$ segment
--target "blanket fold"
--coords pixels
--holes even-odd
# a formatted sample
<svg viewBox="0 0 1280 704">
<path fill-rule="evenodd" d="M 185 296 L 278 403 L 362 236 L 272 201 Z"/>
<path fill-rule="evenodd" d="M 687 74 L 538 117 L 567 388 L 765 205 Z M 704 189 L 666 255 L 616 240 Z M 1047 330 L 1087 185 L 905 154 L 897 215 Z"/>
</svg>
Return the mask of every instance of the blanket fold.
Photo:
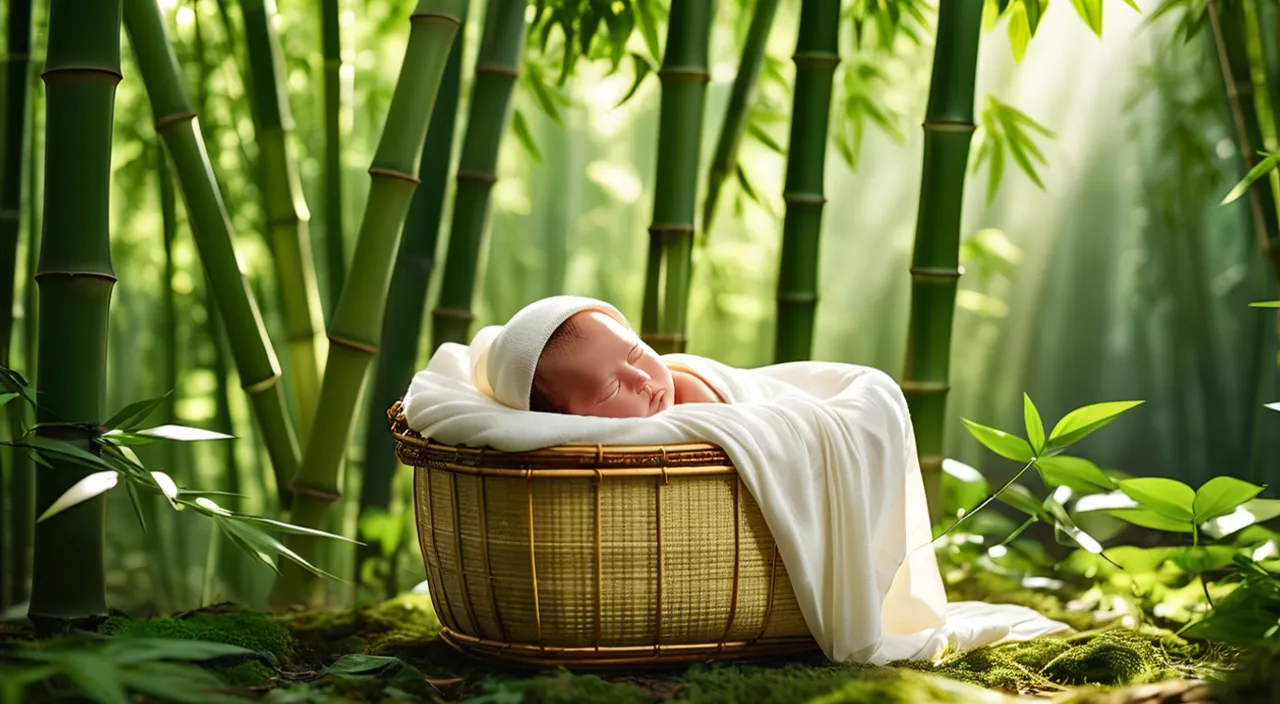
<svg viewBox="0 0 1280 704">
<path fill-rule="evenodd" d="M 470 380 L 469 347 L 446 342 L 413 379 L 403 402 L 407 425 L 437 442 L 518 452 L 567 443 L 662 444 L 703 441 L 723 447 L 762 511 L 780 552 L 807 625 L 829 660 L 880 664 L 903 658 L 936 658 L 946 649 L 966 649 L 1005 640 L 1023 640 L 1068 628 L 1022 606 L 968 602 L 948 604 L 931 541 L 932 537 L 912 426 L 905 399 L 893 378 L 875 368 L 831 362 L 794 362 L 741 370 L 695 355 L 675 354 L 662 357 L 670 367 L 691 371 L 712 386 L 728 403 L 680 405 L 649 418 L 620 419 L 539 414 L 509 408 L 480 392 Z"/>
</svg>

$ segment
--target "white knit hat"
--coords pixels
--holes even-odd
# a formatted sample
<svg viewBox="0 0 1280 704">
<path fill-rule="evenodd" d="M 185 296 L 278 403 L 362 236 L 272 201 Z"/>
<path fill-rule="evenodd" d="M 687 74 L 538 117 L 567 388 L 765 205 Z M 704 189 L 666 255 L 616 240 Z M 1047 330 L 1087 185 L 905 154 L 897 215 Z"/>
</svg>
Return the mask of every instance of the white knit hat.
<svg viewBox="0 0 1280 704">
<path fill-rule="evenodd" d="M 592 310 L 604 312 L 625 326 L 630 327 L 624 316 L 613 306 L 603 301 L 579 296 L 562 295 L 545 298 L 529 304 L 514 315 L 506 325 L 485 327 L 476 334 L 472 341 L 469 352 L 472 381 L 476 388 L 507 406 L 528 411 L 535 370 L 543 349 L 551 336 L 564 322 L 577 313 Z"/>
</svg>

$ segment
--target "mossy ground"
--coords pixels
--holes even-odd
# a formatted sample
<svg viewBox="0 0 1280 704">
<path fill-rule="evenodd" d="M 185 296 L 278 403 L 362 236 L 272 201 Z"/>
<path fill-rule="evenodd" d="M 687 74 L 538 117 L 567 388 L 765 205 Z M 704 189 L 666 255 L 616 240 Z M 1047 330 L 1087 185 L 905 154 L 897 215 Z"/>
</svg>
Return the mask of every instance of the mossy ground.
<svg viewBox="0 0 1280 704">
<path fill-rule="evenodd" d="M 1013 702 L 1028 694 L 1084 702 L 1100 692 L 1117 697 L 1128 686 L 1165 682 L 1177 690 L 1182 679 L 1198 677 L 1206 652 L 1164 631 L 1115 630 L 982 648 L 945 657 L 939 662 L 899 662 L 885 667 L 832 665 L 816 654 L 762 662 L 697 664 L 663 671 L 574 674 L 564 670 L 535 671 L 482 665 L 463 657 L 436 639 L 439 628 L 427 596 L 405 595 L 371 607 L 339 613 L 306 613 L 272 616 L 222 607 L 168 618 L 146 620 L 110 619 L 99 629 L 107 634 L 212 640 L 271 654 L 270 658 L 225 664 L 213 670 L 228 686 L 227 693 L 268 702 L 390 701 L 399 699 L 496 704 L 570 702 L 620 704 L 679 701 L 715 704 L 734 702 L 836 704 L 886 703 L 940 704 Z M 1264 692 L 1269 665 L 1257 665 L 1251 680 L 1230 691 Z M 1234 696 L 1220 701 L 1246 701 Z"/>
</svg>

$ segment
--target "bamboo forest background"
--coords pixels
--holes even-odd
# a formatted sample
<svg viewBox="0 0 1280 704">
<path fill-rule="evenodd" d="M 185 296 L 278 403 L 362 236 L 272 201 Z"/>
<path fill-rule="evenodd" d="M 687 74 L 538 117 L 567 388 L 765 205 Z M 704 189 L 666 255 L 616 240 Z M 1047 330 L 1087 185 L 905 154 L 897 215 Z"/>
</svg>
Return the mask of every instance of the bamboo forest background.
<svg viewBox="0 0 1280 704">
<path fill-rule="evenodd" d="M 982 35 L 976 101 L 980 127 L 972 154 L 1002 136 L 1001 157 L 978 164 L 965 189 L 961 278 L 953 341 L 945 454 L 998 479 L 1018 469 L 987 452 L 961 427 L 961 416 L 999 427 L 1020 427 L 1024 389 L 1048 418 L 1099 400 L 1146 399 L 1124 422 L 1084 443 L 1082 453 L 1104 466 L 1198 483 L 1220 474 L 1280 480 L 1280 413 L 1257 414 L 1260 401 L 1278 399 L 1275 338 L 1247 303 L 1276 297 L 1250 229 L 1245 201 L 1217 205 L 1243 173 L 1209 33 L 1184 41 L 1178 12 L 1152 18 L 1156 6 L 1103 2 L 1101 38 L 1080 20 L 1071 2 L 1052 3 L 1018 63 L 1003 19 Z M 580 62 L 564 88 L 556 88 L 560 58 L 530 38 L 501 149 L 471 328 L 501 322 L 530 300 L 562 291 L 602 297 L 640 324 L 653 200 L 660 93 L 652 71 L 635 87 L 640 60 Z M 181 202 L 168 178 L 140 73 L 123 37 L 123 80 L 118 86 L 112 160 L 112 259 L 118 279 L 112 298 L 108 409 L 173 390 L 172 422 L 233 433 L 235 442 L 140 448 L 139 454 L 188 485 L 241 491 L 245 512 L 268 512 L 275 491 L 268 459 L 218 323 L 207 305 L 205 280 Z M 855 44 L 843 22 L 827 163 L 814 358 L 873 365 L 901 378 L 907 339 L 911 265 L 935 10 L 920 4 L 922 24 L 905 15 L 891 52 Z M 697 239 L 686 351 L 747 368 L 772 362 L 784 171 L 799 2 L 778 4 L 739 160 L 744 181 L 731 174 L 719 195 L 712 228 Z M 290 384 L 292 367 L 258 188 L 258 140 L 243 79 L 247 58 L 240 4 L 225 0 L 165 0 L 161 5 L 234 226 L 238 253 Z M 170 510 L 157 515 L 164 529 L 142 534 L 122 491 L 108 494 L 108 601 L 114 608 L 172 610 L 220 599 L 263 603 L 272 577 L 231 547 L 210 553 L 210 522 Z M 343 0 L 340 136 L 341 196 L 346 268 L 369 185 L 368 173 L 404 52 L 412 0 Z M 336 301 L 327 213 L 335 189 L 327 182 L 320 2 L 279 0 L 276 17 L 323 317 L 328 322 Z M 350 578 L 365 570 L 363 587 L 324 581 L 332 603 L 376 597 L 374 582 L 407 589 L 423 578 L 413 535 L 408 471 L 398 473 L 391 513 L 357 512 L 368 422 L 384 430 L 387 404 L 365 402 L 350 444 L 333 531 L 379 540 L 397 564 L 392 574 L 378 557 L 357 568 L 354 549 L 336 543 L 323 564 Z M 698 211 L 753 10 L 756 2 L 718 2 L 712 33 Z M 43 85 L 32 81 L 27 192 L 18 257 L 13 366 L 22 372 L 32 359 L 30 232 L 40 226 Z M 462 35 L 464 70 L 454 145 L 462 143 L 484 2 L 474 0 Z M 423 367 L 432 348 L 430 311 L 438 302 L 453 186 L 451 178 L 415 368 Z M 1035 146 L 1007 145 L 1010 107 L 1044 126 L 1052 136 L 1024 127 Z M 35 2 L 31 66 L 39 75 L 47 4 Z M 845 0 L 845 18 L 876 12 L 873 0 Z M 658 62 L 637 32 L 627 50 Z M 1013 159 L 1026 152 L 1041 187 Z M 411 214 L 404 237 L 420 237 Z"/>
</svg>

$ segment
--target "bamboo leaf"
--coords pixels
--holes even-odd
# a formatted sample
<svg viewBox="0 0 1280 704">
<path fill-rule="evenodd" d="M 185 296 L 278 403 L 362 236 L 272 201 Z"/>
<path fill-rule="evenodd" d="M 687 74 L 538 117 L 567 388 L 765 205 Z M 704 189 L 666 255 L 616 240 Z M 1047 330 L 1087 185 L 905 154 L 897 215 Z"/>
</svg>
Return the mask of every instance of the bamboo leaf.
<svg viewBox="0 0 1280 704">
<path fill-rule="evenodd" d="M 1028 394 L 1024 393 L 1024 422 L 1029 442 L 1036 453 L 1042 452 L 1045 440 L 1045 432 L 1042 420 L 1037 409 Z"/>
<path fill-rule="evenodd" d="M 1101 0 L 1072 0 L 1073 5 L 1086 24 L 1098 37 L 1102 37 L 1102 4 Z"/>
<path fill-rule="evenodd" d="M 135 435 L 184 442 L 192 442 L 212 440 L 234 439 L 234 436 L 210 430 L 169 424 L 136 431 Z"/>
<path fill-rule="evenodd" d="M 537 163 L 543 163 L 543 157 L 534 140 L 523 112 L 518 108 L 513 111 L 512 127 L 518 139 L 524 148 Z"/>
<path fill-rule="evenodd" d="M 1255 498 L 1264 488 L 1260 486 L 1229 476 L 1218 476 L 1207 481 L 1195 492 L 1192 509 L 1195 523 L 1199 524 L 1219 516 L 1230 513 L 1240 506 Z"/>
<path fill-rule="evenodd" d="M 748 133 L 772 151 L 780 155 L 785 155 L 785 149 L 770 135 L 758 125 L 754 123 L 750 123 L 747 127 Z"/>
<path fill-rule="evenodd" d="M 222 693 L 227 687 L 215 674 L 197 666 L 185 664 L 152 661 L 139 664 L 121 673 L 122 682 L 133 691 L 150 695 L 159 701 L 172 701 L 181 704 L 243 704 L 245 697 Z"/>
<path fill-rule="evenodd" d="M 1067 513 L 1062 504 L 1051 495 L 1043 503 L 1043 508 L 1053 517 L 1055 528 L 1068 536 L 1072 542 L 1088 552 L 1094 554 L 1101 554 L 1103 550 L 1102 546 L 1097 540 L 1077 526 Z"/>
<path fill-rule="evenodd" d="M 74 484 L 48 507 L 36 521 L 41 522 L 73 506 L 102 494 L 116 486 L 119 480 L 119 475 L 115 470 L 92 473 L 86 476 Z"/>
<path fill-rule="evenodd" d="M 239 655 L 253 655 L 257 652 L 240 646 L 210 641 L 165 638 L 123 637 L 111 639 L 103 654 L 116 664 L 129 664 L 155 660 L 202 661 L 220 657 Z"/>
<path fill-rule="evenodd" d="M 257 546 L 252 544 L 243 538 L 226 519 L 215 514 L 212 519 L 225 536 L 235 545 L 250 556 L 263 562 L 278 574 L 279 569 L 273 558 Z"/>
<path fill-rule="evenodd" d="M 973 436 L 986 447 L 1001 456 L 1011 460 L 1028 463 L 1033 459 L 1034 454 L 1030 445 L 1021 438 L 1003 431 L 976 423 L 962 418 L 962 422 Z"/>
<path fill-rule="evenodd" d="M 178 487 L 172 478 L 164 472 L 158 471 L 153 471 L 149 473 L 166 498 L 173 504 L 179 493 Z"/>
<path fill-rule="evenodd" d="M 1047 0 L 1043 3 L 1042 0 L 1024 0 L 1024 7 L 1027 15 L 1030 34 L 1033 38 L 1037 31 L 1045 9 L 1044 5 L 1047 4 Z"/>
<path fill-rule="evenodd" d="M 31 432 L 26 440 L 26 444 L 40 452 L 55 455 L 62 459 L 85 466 L 115 471 L 111 465 L 102 458 L 67 442 L 51 439 Z"/>
<path fill-rule="evenodd" d="M 988 175 L 988 182 L 987 197 L 988 205 L 993 200 L 1002 180 L 1004 168 L 1004 145 L 1001 139 L 989 134 L 990 152 L 990 165 Z"/>
<path fill-rule="evenodd" d="M 1257 302 L 1249 303 L 1250 307 L 1265 308 L 1280 308 L 1280 300 L 1275 301 L 1269 301 Z"/>
<path fill-rule="evenodd" d="M 1246 176 L 1237 183 L 1227 194 L 1219 204 L 1224 206 L 1234 201 L 1247 192 L 1252 184 L 1275 169 L 1280 160 L 1280 153 L 1266 154 L 1263 160 L 1250 169 Z"/>
<path fill-rule="evenodd" d="M 1097 465 L 1087 459 L 1062 455 L 1037 459 L 1036 467 L 1046 485 L 1050 487 L 1065 486 L 1082 493 L 1115 490 L 1117 486 Z"/>
<path fill-rule="evenodd" d="M 231 520 L 236 520 L 254 523 L 259 523 L 273 527 L 282 532 L 309 535 L 343 541 L 355 544 L 362 545 L 359 541 L 339 535 L 319 530 L 262 517 L 237 515 Z"/>
<path fill-rule="evenodd" d="M 1059 450 L 1080 440 L 1111 422 L 1122 413 L 1143 403 L 1143 401 L 1118 401 L 1092 404 L 1071 411 L 1058 422 L 1051 433 L 1049 446 Z"/>
<path fill-rule="evenodd" d="M 1031 31 L 1026 8 L 1021 0 L 1020 0 L 1012 5 L 1009 14 L 1007 29 L 1009 39 L 1015 63 L 1022 63 L 1031 35 Z M 1034 3 L 1036 0 L 1028 0 Z"/>
<path fill-rule="evenodd" d="M 109 419 L 104 425 L 108 428 L 114 430 L 131 430 L 137 427 L 173 393 L 170 391 L 161 396 L 136 402 L 126 406 Z"/>
<path fill-rule="evenodd" d="M 646 45 L 652 59 L 656 61 L 661 57 L 661 52 L 658 37 L 657 24 L 653 7 L 654 0 L 633 0 L 633 6 L 636 17 L 636 21 Z"/>
<path fill-rule="evenodd" d="M 1194 517 L 1193 509 L 1196 493 L 1191 487 L 1177 480 L 1160 477 L 1141 477 L 1133 479 L 1122 480 L 1117 483 L 1121 490 L 1140 504 L 1168 518 L 1190 524 Z"/>
<path fill-rule="evenodd" d="M 313 574 L 342 582 L 346 581 L 316 567 L 270 535 L 246 523 L 225 518 L 219 520 L 245 542 L 264 555 L 268 551 L 272 551 L 289 559 Z"/>
<path fill-rule="evenodd" d="M 737 163 L 735 166 L 735 175 L 738 182 L 744 193 L 756 204 L 760 204 L 760 200 L 754 188 L 751 184 L 741 164 Z"/>
<path fill-rule="evenodd" d="M 147 525 L 141 505 L 140 500 L 136 486 L 131 482 L 126 482 L 125 486 L 130 500 L 130 502 L 143 533 L 147 533 Z"/>
<path fill-rule="evenodd" d="M 129 704 L 129 700 L 116 668 L 109 662 L 93 654 L 87 653 L 66 653 L 59 658 L 60 669 L 80 691 L 99 704 Z"/>
<path fill-rule="evenodd" d="M 1280 411 L 1280 401 L 1275 403 L 1266 404 L 1264 407 L 1271 410 Z"/>
<path fill-rule="evenodd" d="M 3 394 L 0 394 L 0 406 L 6 405 L 14 399 L 20 397 L 20 394 L 16 393 L 7 393 Z"/>
<path fill-rule="evenodd" d="M 624 104 L 634 96 L 643 81 L 652 70 L 652 64 L 640 54 L 631 53 L 634 64 L 635 79 L 631 87 L 615 107 L 619 107 Z"/>
</svg>

